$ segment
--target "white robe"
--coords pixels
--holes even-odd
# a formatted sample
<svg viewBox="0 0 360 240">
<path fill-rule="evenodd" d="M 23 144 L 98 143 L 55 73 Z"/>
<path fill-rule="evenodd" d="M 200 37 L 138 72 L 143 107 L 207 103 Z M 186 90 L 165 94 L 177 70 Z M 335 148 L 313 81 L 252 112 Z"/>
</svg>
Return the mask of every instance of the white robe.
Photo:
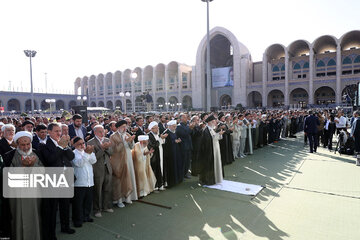
<svg viewBox="0 0 360 240">
<path fill-rule="evenodd" d="M 223 180 L 222 164 L 221 159 L 221 155 L 219 141 L 220 140 L 222 139 L 222 135 L 219 135 L 221 134 L 215 132 L 213 129 L 209 128 L 211 136 L 212 136 L 214 159 L 214 168 L 215 180 L 215 184 L 221 183 Z"/>
</svg>

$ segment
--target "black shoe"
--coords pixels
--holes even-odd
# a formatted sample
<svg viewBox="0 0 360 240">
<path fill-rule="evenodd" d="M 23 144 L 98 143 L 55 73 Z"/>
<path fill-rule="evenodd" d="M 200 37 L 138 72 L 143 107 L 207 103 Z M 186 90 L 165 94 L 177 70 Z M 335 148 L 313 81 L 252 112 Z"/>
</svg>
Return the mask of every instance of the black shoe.
<svg viewBox="0 0 360 240">
<path fill-rule="evenodd" d="M 87 218 L 89 219 L 84 220 L 84 222 L 93 222 L 95 221 L 91 218 Z"/>
<path fill-rule="evenodd" d="M 67 229 L 61 229 L 61 231 L 62 233 L 73 234 L 75 233 L 75 230 L 70 228 L 65 228 Z"/>
<path fill-rule="evenodd" d="M 83 227 L 82 226 L 82 224 L 78 223 L 74 223 L 74 227 L 77 228 Z"/>
</svg>

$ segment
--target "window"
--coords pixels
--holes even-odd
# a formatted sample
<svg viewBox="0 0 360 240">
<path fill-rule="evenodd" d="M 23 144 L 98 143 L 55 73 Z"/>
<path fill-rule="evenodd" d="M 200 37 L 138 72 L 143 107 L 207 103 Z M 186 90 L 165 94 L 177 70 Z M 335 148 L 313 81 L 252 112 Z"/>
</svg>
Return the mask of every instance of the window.
<svg viewBox="0 0 360 240">
<path fill-rule="evenodd" d="M 360 69 L 355 69 L 354 72 L 354 74 L 356 74 L 360 73 Z"/>
<path fill-rule="evenodd" d="M 342 63 L 343 64 L 352 64 L 352 62 L 350 58 L 351 57 L 348 57 L 344 58 L 344 59 Z"/>
<path fill-rule="evenodd" d="M 321 77 L 325 76 L 325 73 L 323 72 L 321 73 L 317 73 L 316 75 L 317 77 Z"/>
<path fill-rule="evenodd" d="M 327 65 L 328 66 L 336 66 L 336 63 L 334 59 L 330 59 Z"/>
<path fill-rule="evenodd" d="M 281 70 L 281 71 L 285 71 L 285 65 L 282 65 Z"/>
<path fill-rule="evenodd" d="M 275 72 L 276 72 L 280 71 L 278 66 L 274 66 L 272 71 Z"/>
<path fill-rule="evenodd" d="M 342 75 L 347 75 L 352 74 L 352 70 L 345 70 L 347 71 L 342 71 Z"/>
<path fill-rule="evenodd" d="M 284 80 L 285 78 L 285 76 L 281 76 L 281 80 Z"/>
<path fill-rule="evenodd" d="M 335 76 L 336 74 L 336 72 L 329 72 L 328 71 L 327 76 Z"/>
<path fill-rule="evenodd" d="M 296 63 L 293 68 L 294 70 L 297 69 L 301 69 L 301 68 L 300 64 Z"/>
<path fill-rule="evenodd" d="M 302 78 L 302 75 L 298 75 L 298 79 Z"/>
<path fill-rule="evenodd" d="M 308 69 L 309 67 L 309 62 L 305 62 L 303 66 L 304 69 Z"/>
<path fill-rule="evenodd" d="M 303 74 L 302 77 L 305 78 L 308 76 L 305 74 Z"/>
<path fill-rule="evenodd" d="M 321 59 L 319 62 L 318 60 L 317 67 L 324 67 L 325 65 L 323 61 Z"/>
<path fill-rule="evenodd" d="M 354 63 L 360 63 L 360 55 L 356 57 L 354 61 Z"/>
<path fill-rule="evenodd" d="M 274 81 L 279 80 L 279 77 L 274 77 L 272 78 Z"/>
</svg>

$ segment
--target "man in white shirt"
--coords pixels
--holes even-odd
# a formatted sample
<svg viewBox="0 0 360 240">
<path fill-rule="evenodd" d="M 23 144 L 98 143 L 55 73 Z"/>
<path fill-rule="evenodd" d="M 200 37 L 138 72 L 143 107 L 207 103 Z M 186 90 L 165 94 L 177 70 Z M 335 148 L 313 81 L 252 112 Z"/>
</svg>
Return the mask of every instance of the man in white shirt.
<svg viewBox="0 0 360 240">
<path fill-rule="evenodd" d="M 96 163 L 96 157 L 94 153 L 94 146 L 89 145 L 85 148 L 85 141 L 79 137 L 75 137 L 73 140 L 73 145 L 75 148 L 74 152 L 75 156 L 74 160 L 71 162 L 74 168 L 75 180 L 74 187 L 75 185 L 74 191 L 73 212 L 72 217 L 75 227 L 81 227 L 84 222 L 93 222 L 93 220 L 90 216 L 93 198 L 93 192 L 94 180 L 93 169 L 92 165 Z"/>
<path fill-rule="evenodd" d="M 339 134 L 341 130 L 347 131 L 346 127 L 347 121 L 345 117 L 344 118 L 344 113 L 341 109 L 338 113 L 338 114 L 334 121 L 335 121 L 336 124 L 337 134 Z"/>
</svg>

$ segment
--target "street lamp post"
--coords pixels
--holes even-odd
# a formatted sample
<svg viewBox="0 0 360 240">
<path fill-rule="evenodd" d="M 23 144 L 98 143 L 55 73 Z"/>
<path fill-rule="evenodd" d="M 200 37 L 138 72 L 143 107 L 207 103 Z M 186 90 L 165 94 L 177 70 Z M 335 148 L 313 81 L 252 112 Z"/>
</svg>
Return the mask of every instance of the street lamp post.
<svg viewBox="0 0 360 240">
<path fill-rule="evenodd" d="M 169 108 L 170 102 L 165 102 L 167 113 L 169 110 Z"/>
<path fill-rule="evenodd" d="M 202 2 L 206 2 L 207 4 L 207 67 L 206 65 L 207 72 L 207 76 L 206 80 L 207 84 L 206 105 L 207 112 L 211 111 L 210 110 L 211 101 L 210 96 L 211 75 L 210 68 L 210 45 L 209 26 L 209 3 L 213 1 L 214 0 L 201 0 Z"/>
<path fill-rule="evenodd" d="M 121 92 L 120 91 L 119 95 L 122 99 L 123 97 L 125 101 L 123 102 L 125 102 L 124 107 L 125 114 L 127 114 L 127 107 L 126 98 L 131 96 L 130 92 L 125 92 L 127 93 Z"/>
<path fill-rule="evenodd" d="M 86 96 L 80 97 L 82 96 L 78 96 L 77 99 L 79 102 L 80 100 L 81 105 L 84 105 L 84 101 L 88 100 L 87 99 L 87 97 Z"/>
<path fill-rule="evenodd" d="M 135 88 L 135 79 L 137 78 L 137 74 L 136 72 L 132 72 L 131 75 L 131 83 L 132 89 L 131 87 L 132 93 L 132 104 L 133 112 L 135 112 L 135 96 L 134 92 Z"/>
<path fill-rule="evenodd" d="M 182 103 L 178 103 L 176 104 L 178 107 L 178 111 L 182 110 L 181 109 Z"/>
<path fill-rule="evenodd" d="M 49 104 L 50 108 L 50 115 L 52 115 L 52 104 L 56 102 L 56 100 L 54 99 L 46 99 L 45 102 Z"/>
<path fill-rule="evenodd" d="M 162 110 L 163 106 L 162 104 L 159 104 L 160 112 Z"/>
<path fill-rule="evenodd" d="M 32 58 L 35 57 L 35 56 L 37 52 L 33 50 L 24 50 L 25 55 L 28 57 L 29 57 L 30 61 L 30 75 L 31 91 L 31 112 L 33 115 L 34 111 L 34 98 L 33 89 L 32 72 Z"/>
</svg>

